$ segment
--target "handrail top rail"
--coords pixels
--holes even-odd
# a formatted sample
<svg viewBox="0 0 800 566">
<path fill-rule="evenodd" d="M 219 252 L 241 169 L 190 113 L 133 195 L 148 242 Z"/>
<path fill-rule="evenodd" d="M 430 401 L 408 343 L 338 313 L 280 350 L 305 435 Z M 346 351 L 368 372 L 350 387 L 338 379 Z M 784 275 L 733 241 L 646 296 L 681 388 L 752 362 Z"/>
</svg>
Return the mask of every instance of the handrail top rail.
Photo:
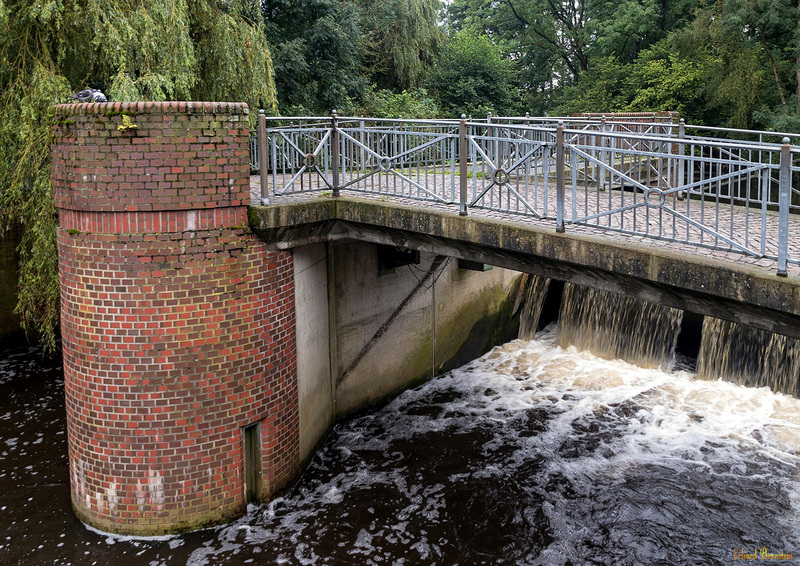
<svg viewBox="0 0 800 566">
<path fill-rule="evenodd" d="M 507 117 L 493 116 L 491 120 L 509 120 L 555 122 L 574 123 L 602 123 L 604 118 L 608 124 L 623 125 L 654 126 L 669 128 L 677 128 L 681 126 L 680 122 L 668 121 L 651 121 L 647 122 L 636 120 L 631 120 L 627 117 L 617 118 L 613 116 L 561 117 L 541 116 Z M 765 135 L 780 137 L 800 138 L 800 133 L 794 132 L 785 132 L 765 130 L 755 130 L 732 128 L 684 123 L 685 129 L 703 130 L 707 131 L 742 134 Z"/>
<path fill-rule="evenodd" d="M 405 118 L 382 118 L 363 116 L 358 117 L 350 116 L 342 116 L 336 115 L 337 122 L 359 122 L 363 121 L 372 122 L 409 123 L 452 124 L 458 124 L 461 119 L 427 119 Z M 333 116 L 270 116 L 265 119 L 276 121 L 315 121 L 324 122 L 329 124 Z"/>
<path fill-rule="evenodd" d="M 468 119 L 469 124 L 487 124 L 497 121 L 525 121 L 529 122 L 578 123 L 590 124 L 601 123 L 604 118 L 607 124 L 645 126 L 657 126 L 671 129 L 680 127 L 681 123 L 672 121 L 645 121 L 625 119 L 618 119 L 613 116 L 604 117 L 600 116 L 575 117 L 531 116 L 493 116 L 490 123 L 485 119 Z M 357 122 L 361 121 L 399 123 L 459 124 L 461 118 L 442 118 L 432 119 L 410 118 L 383 118 L 364 116 L 342 116 L 336 115 L 337 122 Z M 753 130 L 683 123 L 683 127 L 689 129 L 742 134 L 763 135 L 796 138 L 800 138 L 800 133 L 763 130 Z M 329 116 L 265 116 L 266 120 L 275 121 L 299 121 L 306 122 L 313 121 L 329 123 L 333 115 Z M 516 126 L 519 124 L 502 124 L 506 126 Z"/>
<path fill-rule="evenodd" d="M 746 140 L 726 139 L 692 136 L 687 136 L 683 138 L 624 132 L 605 132 L 569 129 L 564 129 L 565 134 L 602 136 L 619 139 L 631 139 L 654 142 L 658 142 L 681 145 L 703 145 L 715 147 L 733 147 L 740 149 L 757 151 L 762 150 L 779 151 L 783 144 L 775 142 L 762 142 Z M 800 152 L 800 146 L 792 146 L 792 152 Z"/>
<path fill-rule="evenodd" d="M 635 132 L 603 131 L 569 128 L 568 125 L 578 123 L 587 124 L 590 120 L 573 119 L 568 122 L 558 119 L 558 125 L 563 125 L 565 134 L 603 136 L 608 138 L 627 139 L 634 137 L 638 140 L 660 143 L 703 145 L 713 147 L 734 147 L 738 149 L 758 151 L 776 151 L 781 147 L 782 143 L 691 135 L 679 137 L 650 132 Z M 556 133 L 557 124 L 549 127 L 538 124 L 515 124 L 488 122 L 484 120 L 421 119 L 354 117 L 337 117 L 337 125 L 349 124 L 365 122 L 408 125 L 414 124 L 445 127 L 455 127 L 464 122 L 468 128 L 485 128 L 494 126 L 522 131 Z M 312 129 L 322 130 L 330 127 L 331 117 L 274 117 L 265 117 L 273 121 L 289 121 L 300 120 L 308 123 L 269 127 L 268 131 Z M 709 130 L 739 133 L 763 134 L 781 137 L 800 138 L 800 134 L 783 134 L 776 132 L 768 132 L 687 126 L 690 129 L 704 128 Z M 639 125 L 674 126 L 677 124 L 630 122 L 625 123 L 614 120 L 614 125 Z M 542 120 L 549 122 L 556 122 L 556 118 L 546 117 L 522 118 L 527 121 Z M 800 145 L 792 145 L 792 153 L 800 153 Z M 592 124 L 600 122 L 595 119 L 591 119 Z M 379 126 L 372 126 L 367 129 L 381 128 Z M 439 135 L 449 135 L 443 132 Z"/>
</svg>

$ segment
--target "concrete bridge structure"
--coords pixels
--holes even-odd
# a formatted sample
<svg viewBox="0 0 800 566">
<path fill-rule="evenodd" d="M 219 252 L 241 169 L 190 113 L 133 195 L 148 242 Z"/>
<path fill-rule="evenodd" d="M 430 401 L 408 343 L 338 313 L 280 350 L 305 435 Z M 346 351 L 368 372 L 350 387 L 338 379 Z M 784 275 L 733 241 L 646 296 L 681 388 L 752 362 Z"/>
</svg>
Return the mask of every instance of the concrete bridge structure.
<svg viewBox="0 0 800 566">
<path fill-rule="evenodd" d="M 247 502 L 265 500 L 289 486 L 337 418 L 369 406 L 408 386 L 464 362 L 513 334 L 521 271 L 619 293 L 800 338 L 800 275 L 794 145 L 763 140 L 725 141 L 687 133 L 687 127 L 651 116 L 612 123 L 598 118 L 568 125 L 523 120 L 426 122 L 307 119 L 268 127 L 263 115 L 253 152 L 248 109 L 243 103 L 82 103 L 57 107 L 52 156 L 54 194 L 58 210 L 63 344 L 73 506 L 80 519 L 100 529 L 122 533 L 155 534 L 199 528 L 241 515 Z M 262 174 L 250 177 L 253 164 Z"/>
<path fill-rule="evenodd" d="M 445 121 L 374 120 L 333 118 L 283 119 L 270 128 L 263 116 L 261 125 L 266 166 L 251 182 L 252 205 L 249 222 L 265 240 L 289 248 L 288 242 L 309 242 L 351 234 L 357 238 L 442 253 L 599 288 L 800 338 L 798 282 L 800 271 L 800 149 L 790 143 L 797 135 L 687 126 L 672 113 L 633 113 L 609 118 L 591 114 L 568 121 L 536 118 Z"/>
</svg>

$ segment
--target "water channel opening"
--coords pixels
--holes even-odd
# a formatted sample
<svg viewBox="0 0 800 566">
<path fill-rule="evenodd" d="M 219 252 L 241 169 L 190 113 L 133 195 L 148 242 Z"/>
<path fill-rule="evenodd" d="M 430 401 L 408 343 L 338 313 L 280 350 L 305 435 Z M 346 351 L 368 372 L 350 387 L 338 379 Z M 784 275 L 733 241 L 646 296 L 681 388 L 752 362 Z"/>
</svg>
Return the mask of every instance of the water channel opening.
<svg viewBox="0 0 800 566">
<path fill-rule="evenodd" d="M 541 331 L 551 323 L 558 322 L 565 283 L 559 280 L 550 280 L 550 281 L 539 319 L 537 331 Z"/>
<path fill-rule="evenodd" d="M 614 293 L 568 283 L 566 283 L 562 299 L 557 342 L 563 348 L 573 345 L 580 350 L 589 350 L 600 357 L 611 359 L 622 359 L 642 367 L 659 367 L 670 372 L 675 362 L 675 351 L 683 315 L 682 310 Z"/>
<path fill-rule="evenodd" d="M 378 268 L 378 274 L 379 276 L 391 273 L 397 268 L 407 265 L 420 265 L 420 251 L 393 246 L 383 245 L 377 244 L 376 249 Z"/>
<path fill-rule="evenodd" d="M 676 345 L 676 358 L 680 360 L 681 365 L 684 370 L 692 372 L 696 372 L 697 361 L 699 354 L 702 340 L 704 316 L 699 314 L 693 313 L 688 311 L 684 311 L 681 326 Z"/>
<path fill-rule="evenodd" d="M 519 330 L 518 339 L 529 340 L 534 338 L 535 334 L 558 320 L 564 286 L 564 282 L 532 274 L 523 274 L 518 300 L 521 304 Z"/>
<path fill-rule="evenodd" d="M 761 387 L 766 386 L 775 391 L 798 397 L 798 388 L 800 377 L 800 340 L 767 331 L 712 317 L 706 317 L 703 323 L 703 337 L 697 365 L 697 376 L 704 379 L 715 380 L 720 378 L 750 387 Z"/>
<path fill-rule="evenodd" d="M 262 499 L 262 465 L 261 442 L 261 422 L 243 427 L 245 495 L 247 503 L 260 503 Z"/>
</svg>

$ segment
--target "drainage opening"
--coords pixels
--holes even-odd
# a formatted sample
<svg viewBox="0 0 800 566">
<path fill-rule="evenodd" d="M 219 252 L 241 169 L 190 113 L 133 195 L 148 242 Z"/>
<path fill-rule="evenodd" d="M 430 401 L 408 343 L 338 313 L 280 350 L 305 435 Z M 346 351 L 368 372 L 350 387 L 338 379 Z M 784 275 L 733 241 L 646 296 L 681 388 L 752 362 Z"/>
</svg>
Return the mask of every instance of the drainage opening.
<svg viewBox="0 0 800 566">
<path fill-rule="evenodd" d="M 557 322 L 559 318 L 560 308 L 564 287 L 564 282 L 562 281 L 551 279 L 540 316 L 537 331 L 543 330 L 549 324 L 553 322 Z"/>
<path fill-rule="evenodd" d="M 702 332 L 704 316 L 687 311 L 684 311 L 682 322 L 676 345 L 676 353 L 680 366 L 688 371 L 695 371 L 699 354 L 702 338 Z"/>
<path fill-rule="evenodd" d="M 261 437 L 261 423 L 256 423 L 243 428 L 244 456 L 245 497 L 247 503 L 261 503 L 262 494 L 262 472 Z"/>
</svg>

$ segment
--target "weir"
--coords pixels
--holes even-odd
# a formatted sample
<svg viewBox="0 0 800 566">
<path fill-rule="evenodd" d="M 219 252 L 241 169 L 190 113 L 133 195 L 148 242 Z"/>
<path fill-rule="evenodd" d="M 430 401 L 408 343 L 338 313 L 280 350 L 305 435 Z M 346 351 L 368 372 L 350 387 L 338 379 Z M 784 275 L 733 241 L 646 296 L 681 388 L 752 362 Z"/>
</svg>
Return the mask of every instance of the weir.
<svg viewBox="0 0 800 566">
<path fill-rule="evenodd" d="M 721 379 L 749 387 L 767 387 L 773 391 L 800 398 L 800 340 L 745 325 L 708 316 L 703 318 L 701 335 L 684 337 L 684 311 L 598 289 L 567 283 L 559 300 L 557 344 L 563 348 L 573 346 L 580 350 L 587 350 L 602 358 L 623 360 L 641 367 L 657 367 L 670 372 L 675 364 L 679 339 L 700 342 L 695 345 L 689 343 L 688 350 L 697 351 L 696 374 L 699 379 L 715 380 Z M 520 339 L 529 340 L 535 336 L 551 280 L 540 276 L 526 275 L 520 295 L 524 303 L 520 312 Z"/>
<path fill-rule="evenodd" d="M 675 350 L 683 314 L 681 310 L 621 295 L 566 283 L 562 300 L 557 343 L 563 347 L 573 345 L 580 349 L 589 350 L 601 357 L 612 359 L 622 359 L 643 367 L 661 367 L 668 371 L 672 369 L 675 359 Z"/>
</svg>

